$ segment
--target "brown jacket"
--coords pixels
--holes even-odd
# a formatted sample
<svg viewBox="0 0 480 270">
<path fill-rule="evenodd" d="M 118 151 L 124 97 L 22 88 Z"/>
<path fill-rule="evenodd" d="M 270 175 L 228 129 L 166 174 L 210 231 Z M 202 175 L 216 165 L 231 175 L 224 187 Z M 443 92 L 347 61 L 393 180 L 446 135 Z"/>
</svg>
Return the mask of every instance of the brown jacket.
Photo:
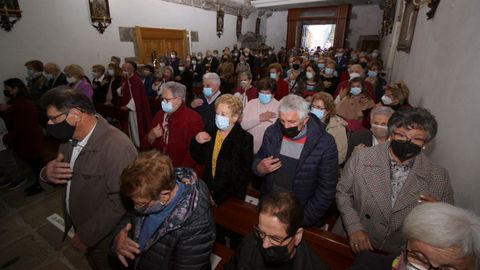
<svg viewBox="0 0 480 270">
<path fill-rule="evenodd" d="M 137 152 L 132 142 L 123 132 L 112 126 L 103 117 L 99 116 L 94 130 L 89 140 L 76 159 L 71 180 L 69 207 L 70 216 L 66 220 L 66 233 L 73 226 L 81 241 L 89 247 L 93 247 L 110 234 L 126 211 L 120 196 L 120 176 L 123 169 L 135 159 Z M 59 152 L 63 154 L 66 162 L 70 162 L 73 146 L 68 142 L 60 145 Z"/>
<path fill-rule="evenodd" d="M 391 203 L 391 192 L 390 169 L 388 156 L 389 142 L 375 146 L 362 149 L 354 153 L 346 165 L 337 186 L 336 202 L 346 231 L 350 234 L 356 231 L 364 231 L 368 233 L 371 242 L 374 247 L 388 252 L 398 254 L 403 243 L 402 236 L 402 223 L 411 210 L 418 204 L 420 194 L 429 194 L 444 202 L 453 203 L 453 193 L 446 169 L 434 164 L 422 152 L 416 157 L 414 163 L 393 207 Z"/>
</svg>

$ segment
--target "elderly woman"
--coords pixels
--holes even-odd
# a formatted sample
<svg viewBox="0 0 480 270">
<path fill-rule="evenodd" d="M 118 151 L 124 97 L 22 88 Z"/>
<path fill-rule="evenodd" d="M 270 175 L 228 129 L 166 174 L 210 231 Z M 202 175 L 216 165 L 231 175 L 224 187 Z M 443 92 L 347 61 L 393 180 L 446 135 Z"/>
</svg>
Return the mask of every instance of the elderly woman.
<svg viewBox="0 0 480 270">
<path fill-rule="evenodd" d="M 240 73 L 246 72 L 250 73 L 250 68 L 249 63 L 246 62 L 245 56 L 241 55 L 239 58 L 239 62 L 237 63 L 235 73 L 236 71 L 237 75 L 242 74 Z"/>
<path fill-rule="evenodd" d="M 235 95 L 240 97 L 245 107 L 246 104 L 250 101 L 254 99 L 258 98 L 258 92 L 259 92 L 252 83 L 252 75 L 248 72 L 244 72 L 239 75 L 239 85 L 237 89 L 234 92 Z"/>
<path fill-rule="evenodd" d="M 338 163 L 341 164 L 346 160 L 347 149 L 348 147 L 346 131 L 347 122 L 343 119 L 335 114 L 335 104 L 332 96 L 325 92 L 319 92 L 312 97 L 311 106 L 311 113 L 313 114 L 326 125 L 326 131 L 334 137 L 337 146 L 338 154 Z"/>
<path fill-rule="evenodd" d="M 101 65 L 93 65 L 92 68 L 92 88 L 94 92 L 93 93 L 93 100 L 95 103 L 99 103 L 103 104 L 106 102 L 106 98 L 108 90 L 110 79 L 110 77 L 106 76 L 105 71 L 105 67 Z"/>
<path fill-rule="evenodd" d="M 384 106 L 380 106 L 373 109 L 370 114 L 370 118 L 371 128 L 368 130 L 364 130 L 353 132 L 350 136 L 348 144 L 347 159 L 351 156 L 352 152 L 361 148 L 374 146 L 378 144 L 385 143 L 388 138 L 388 126 L 387 128 L 388 121 L 394 112 L 394 110 L 389 107 Z"/>
<path fill-rule="evenodd" d="M 239 98 L 230 94 L 226 94 L 218 98 L 215 102 L 215 123 L 216 127 L 197 134 L 192 140 L 190 144 L 190 151 L 193 158 L 196 162 L 205 166 L 205 170 L 203 178 L 209 187 L 213 200 L 216 204 L 220 204 L 232 197 L 244 198 L 253 157 L 253 136 L 241 128 L 237 120 L 241 119 L 243 107 Z"/>
<path fill-rule="evenodd" d="M 75 64 L 71 64 L 66 66 L 65 65 L 64 72 L 67 78 L 68 85 L 69 87 L 77 90 L 82 93 L 88 97 L 92 100 L 93 94 L 93 90 L 91 86 L 88 82 L 85 77 L 84 69 L 80 66 Z"/>
<path fill-rule="evenodd" d="M 221 95 L 221 92 L 219 91 L 221 83 L 220 77 L 215 73 L 205 73 L 203 76 L 203 88 L 202 95 L 194 99 L 190 104 L 191 108 L 200 114 L 204 122 L 206 130 L 211 130 L 215 129 L 215 102 L 217 98 Z"/>
<path fill-rule="evenodd" d="M 446 170 L 430 161 L 422 151 L 435 136 L 437 132 L 437 123 L 433 115 L 424 108 L 403 109 L 394 113 L 388 121 L 388 133 L 390 141 L 373 147 L 365 148 L 354 153 L 345 167 L 337 186 L 336 200 L 343 224 L 350 240 L 350 245 L 354 252 L 377 249 L 392 253 L 399 253 L 402 245 L 402 239 L 401 230 L 403 221 L 413 208 L 422 202 L 439 201 L 453 203 L 453 193 Z M 333 231 L 340 232 L 340 221 L 339 223 Z"/>
<path fill-rule="evenodd" d="M 297 80 L 298 86 L 295 93 L 296 94 L 305 98 L 308 102 L 313 95 L 319 92 L 324 90 L 324 86 L 320 76 L 320 72 L 318 67 L 315 63 L 311 62 L 306 66 L 305 71 L 300 76 Z"/>
<path fill-rule="evenodd" d="M 412 106 L 410 105 L 408 100 L 409 96 L 409 89 L 405 83 L 401 82 L 398 82 L 387 86 L 385 90 L 385 94 L 381 98 L 382 103 L 386 106 L 388 106 L 395 110 L 402 108 L 411 108 Z"/>
<path fill-rule="evenodd" d="M 108 66 L 107 72 L 106 72 L 109 79 L 108 89 L 107 91 L 105 105 L 111 105 L 115 106 L 117 105 L 119 101 L 119 97 L 117 91 L 121 86 L 121 84 L 123 80 L 123 75 L 122 70 L 117 63 L 110 63 Z"/>
<path fill-rule="evenodd" d="M 42 62 L 38 60 L 31 60 L 24 64 L 27 69 L 27 77 L 26 77 L 28 84 L 29 93 L 32 99 L 36 101 L 40 98 L 43 93 L 49 89 L 48 79 L 43 75 L 44 67 Z"/>
<path fill-rule="evenodd" d="M 231 61 L 231 57 L 228 55 L 223 55 L 221 59 L 221 62 L 218 67 L 216 72 L 219 74 L 222 82 L 222 86 L 221 89 L 222 93 L 230 93 L 233 89 L 235 86 L 235 66 L 233 62 Z"/>
<path fill-rule="evenodd" d="M 385 79 L 380 76 L 380 74 L 382 71 L 382 63 L 375 60 L 369 62 L 367 68 L 368 68 L 367 77 L 365 81 L 370 83 L 373 87 L 375 94 L 375 100 L 380 100 L 383 94 L 386 83 Z"/>
<path fill-rule="evenodd" d="M 472 270 L 479 269 L 480 265 L 480 218 L 472 212 L 444 203 L 433 203 L 423 204 L 413 209 L 405 220 L 403 227 L 403 233 L 407 243 L 399 256 L 394 255 L 386 256 L 369 252 L 364 252 L 357 256 L 354 266 L 349 270 L 379 270 L 388 269 L 397 270 L 420 269 L 461 270 Z"/>
<path fill-rule="evenodd" d="M 276 121 L 279 115 L 277 115 L 279 103 L 273 96 L 276 89 L 275 81 L 269 78 L 264 78 L 259 81 L 257 85 L 259 93 L 259 97 L 248 102 L 244 109 L 243 118 L 241 122 L 242 128 L 252 134 L 254 139 L 254 153 L 257 153 L 260 148 L 263 141 L 263 137 L 266 129 Z"/>
<path fill-rule="evenodd" d="M 210 269 L 210 255 L 213 245 L 215 233 L 215 227 L 210 210 L 210 201 L 207 186 L 201 181 L 197 180 L 194 172 L 187 168 L 178 169 L 174 168 L 169 158 L 157 152 L 144 152 L 138 156 L 134 162 L 124 169 L 121 176 L 120 188 L 122 193 L 133 202 L 135 208 L 124 216 L 114 231 L 113 247 L 118 258 L 125 267 L 129 265 L 137 269 L 158 269 L 159 265 L 164 266 L 169 269 Z"/>
<path fill-rule="evenodd" d="M 333 59 L 327 58 L 325 61 L 325 67 L 321 76 L 321 81 L 322 79 L 325 89 L 325 91 L 330 94 L 333 95 L 340 81 L 338 77 L 336 75 L 335 77 L 336 63 Z"/>
<path fill-rule="evenodd" d="M 341 99 L 336 106 L 336 110 L 337 114 L 346 120 L 348 124 L 347 129 L 350 131 L 358 131 L 364 129 L 362 122 L 364 117 L 364 112 L 374 107 L 374 102 L 369 95 L 362 78 L 357 77 L 349 81 L 349 87 L 344 90 L 345 93 L 340 93 Z"/>
</svg>

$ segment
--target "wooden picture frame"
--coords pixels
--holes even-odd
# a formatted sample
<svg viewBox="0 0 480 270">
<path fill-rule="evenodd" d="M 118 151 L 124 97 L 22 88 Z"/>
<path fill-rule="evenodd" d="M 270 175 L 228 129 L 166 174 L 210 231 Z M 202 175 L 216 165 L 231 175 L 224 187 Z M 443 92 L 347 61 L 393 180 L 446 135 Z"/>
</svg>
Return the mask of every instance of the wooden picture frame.
<svg viewBox="0 0 480 270">
<path fill-rule="evenodd" d="M 108 0 L 89 0 L 89 5 L 91 17 L 92 26 L 94 26 L 99 32 L 103 34 L 103 33 L 107 27 L 111 24 L 112 19 L 110 15 L 109 4 Z"/>
<path fill-rule="evenodd" d="M 220 38 L 222 34 L 223 36 L 224 26 L 224 13 L 223 9 L 219 9 L 217 12 L 216 23 L 216 28 L 217 36 Z"/>
<path fill-rule="evenodd" d="M 415 28 L 419 10 L 413 4 L 411 0 L 409 1 L 405 1 L 402 23 L 397 47 L 397 51 L 404 51 L 409 54 L 411 46 L 413 40 Z"/>
<path fill-rule="evenodd" d="M 22 13 L 19 6 L 18 0 L 0 0 L 0 27 L 4 29 L 6 31 L 10 31 L 15 23 L 22 17 L 21 13 Z"/>
</svg>

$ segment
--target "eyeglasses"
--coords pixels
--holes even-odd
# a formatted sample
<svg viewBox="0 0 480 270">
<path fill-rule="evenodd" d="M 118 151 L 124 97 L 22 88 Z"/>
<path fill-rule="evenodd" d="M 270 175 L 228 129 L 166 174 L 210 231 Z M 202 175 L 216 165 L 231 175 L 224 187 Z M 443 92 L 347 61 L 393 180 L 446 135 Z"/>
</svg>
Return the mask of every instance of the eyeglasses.
<svg viewBox="0 0 480 270">
<path fill-rule="evenodd" d="M 70 112 L 70 109 L 69 111 L 63 112 L 57 115 L 53 116 L 48 116 L 48 119 L 54 123 L 57 123 L 61 121 L 57 121 L 58 118 L 63 115 L 67 116 Z"/>
<path fill-rule="evenodd" d="M 413 138 L 398 132 L 394 132 L 393 131 L 394 139 L 398 141 L 407 142 L 409 141 L 418 145 L 422 145 L 425 143 L 425 139 L 423 138 L 413 137 Z"/>
<path fill-rule="evenodd" d="M 404 257 L 404 259 L 406 263 L 410 268 L 410 269 L 421 270 L 457 270 L 457 268 L 453 266 L 447 265 L 442 265 L 438 267 L 433 267 L 430 261 L 424 254 L 419 251 L 415 251 L 409 250 L 406 247 L 403 251 Z"/>
<path fill-rule="evenodd" d="M 254 226 L 254 230 L 255 236 L 263 240 L 266 238 L 268 239 L 271 244 L 275 246 L 279 246 L 283 244 L 287 239 L 291 238 L 291 236 L 287 236 L 283 238 L 276 236 L 274 236 L 268 235 L 257 226 Z"/>
<path fill-rule="evenodd" d="M 174 97 L 170 98 L 161 98 L 161 101 L 164 101 L 169 102 L 169 101 L 177 98 L 178 97 Z"/>
</svg>

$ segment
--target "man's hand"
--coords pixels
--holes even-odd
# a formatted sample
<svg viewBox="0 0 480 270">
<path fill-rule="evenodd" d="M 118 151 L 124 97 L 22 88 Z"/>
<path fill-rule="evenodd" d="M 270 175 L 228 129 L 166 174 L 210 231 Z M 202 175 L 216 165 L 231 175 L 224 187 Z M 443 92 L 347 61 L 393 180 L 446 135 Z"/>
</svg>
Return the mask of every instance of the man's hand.
<svg viewBox="0 0 480 270">
<path fill-rule="evenodd" d="M 206 132 L 199 132 L 195 137 L 196 141 L 200 144 L 202 144 L 210 141 L 211 140 L 211 136 Z"/>
<path fill-rule="evenodd" d="M 78 236 L 78 234 L 75 234 L 75 235 L 71 241 L 71 246 L 76 250 L 81 253 L 83 253 L 87 252 L 88 246 L 81 241 Z"/>
<path fill-rule="evenodd" d="M 324 81 L 323 83 L 325 88 L 329 88 L 332 84 L 332 82 L 328 81 Z"/>
<path fill-rule="evenodd" d="M 356 253 L 369 250 L 369 251 L 373 251 L 373 247 L 370 242 L 369 237 L 367 233 L 363 231 L 358 231 L 354 232 L 349 236 L 350 244 L 351 249 Z"/>
<path fill-rule="evenodd" d="M 45 171 L 46 180 L 51 183 L 58 184 L 65 184 L 69 181 L 73 174 L 73 170 L 70 168 L 70 164 L 66 162 L 63 162 L 64 158 L 63 154 L 60 153 L 56 158 L 48 163 L 44 171 Z"/>
<path fill-rule="evenodd" d="M 191 106 L 192 108 L 196 108 L 202 105 L 203 105 L 203 100 L 201 99 L 197 99 L 199 98 L 195 99 L 191 102 Z"/>
<path fill-rule="evenodd" d="M 271 122 L 270 119 L 275 118 L 277 116 L 276 113 L 268 111 L 265 112 L 259 115 L 260 122 L 264 122 L 267 121 Z"/>
<path fill-rule="evenodd" d="M 161 126 L 160 123 L 152 129 L 148 134 L 147 137 L 150 144 L 153 144 L 154 141 L 159 138 L 163 135 L 163 131 Z"/>
<path fill-rule="evenodd" d="M 139 244 L 134 241 L 130 238 L 129 238 L 128 234 L 132 227 L 133 226 L 129 223 L 114 237 L 114 244 L 115 250 L 117 257 L 124 266 L 128 268 L 128 264 L 125 258 L 126 257 L 132 260 L 136 259 L 135 258 L 135 254 L 140 254 L 140 248 Z"/>
<path fill-rule="evenodd" d="M 262 174 L 267 174 L 273 172 L 277 170 L 282 166 L 281 162 L 279 158 L 273 158 L 273 156 L 271 156 L 261 160 L 259 164 L 257 166 L 257 171 L 261 173 Z"/>
</svg>

